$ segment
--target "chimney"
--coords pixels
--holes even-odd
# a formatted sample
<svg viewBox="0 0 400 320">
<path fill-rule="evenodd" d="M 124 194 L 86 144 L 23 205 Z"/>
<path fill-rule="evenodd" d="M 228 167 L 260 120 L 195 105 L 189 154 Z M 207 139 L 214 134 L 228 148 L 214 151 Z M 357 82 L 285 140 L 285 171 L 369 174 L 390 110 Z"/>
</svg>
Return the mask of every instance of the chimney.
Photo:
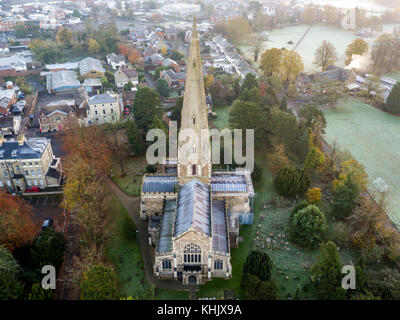
<svg viewBox="0 0 400 320">
<path fill-rule="evenodd" d="M 0 148 L 2 146 L 3 142 L 7 141 L 6 140 L 3 135 L 0 135 Z"/>
<path fill-rule="evenodd" d="M 25 136 L 23 135 L 25 134 L 20 134 L 17 138 L 17 139 L 19 146 L 23 146 L 23 145 L 26 140 Z"/>
</svg>

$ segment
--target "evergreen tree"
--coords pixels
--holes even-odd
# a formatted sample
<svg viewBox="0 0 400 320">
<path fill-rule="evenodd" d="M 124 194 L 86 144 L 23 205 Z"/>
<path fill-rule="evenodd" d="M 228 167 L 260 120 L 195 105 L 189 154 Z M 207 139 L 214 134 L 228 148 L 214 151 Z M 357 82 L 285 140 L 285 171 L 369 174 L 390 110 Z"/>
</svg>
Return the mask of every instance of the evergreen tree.
<svg viewBox="0 0 400 320">
<path fill-rule="evenodd" d="M 385 110 L 391 113 L 396 114 L 400 114 L 400 80 L 393 88 L 390 93 L 387 99 Z"/>
<path fill-rule="evenodd" d="M 277 188 L 279 193 L 284 196 L 288 197 L 292 197 L 298 195 L 303 195 L 308 189 L 310 185 L 310 178 L 307 172 L 297 167 L 283 167 L 278 173 L 274 181 L 275 185 Z"/>
<path fill-rule="evenodd" d="M 261 281 L 269 281 L 271 277 L 272 262 L 268 254 L 259 250 L 252 250 L 247 257 L 243 266 L 243 273 L 251 274 L 258 277 Z"/>
<path fill-rule="evenodd" d="M 126 132 L 128 140 L 128 142 L 132 150 L 136 155 L 140 155 L 145 149 L 145 142 L 143 138 L 143 131 L 139 129 L 134 121 L 130 120 L 129 119 L 127 126 Z"/>
<path fill-rule="evenodd" d="M 287 107 L 287 99 L 285 95 L 281 100 L 280 105 L 280 110 L 284 112 L 287 112 L 288 108 Z"/>
<path fill-rule="evenodd" d="M 341 287 L 341 283 L 343 276 L 341 272 L 342 267 L 336 245 L 330 241 L 320 245 L 320 255 L 317 262 L 312 269 L 312 273 L 314 277 L 317 290 L 318 298 L 325 300 L 341 300 L 346 298 L 346 291 Z"/>
</svg>

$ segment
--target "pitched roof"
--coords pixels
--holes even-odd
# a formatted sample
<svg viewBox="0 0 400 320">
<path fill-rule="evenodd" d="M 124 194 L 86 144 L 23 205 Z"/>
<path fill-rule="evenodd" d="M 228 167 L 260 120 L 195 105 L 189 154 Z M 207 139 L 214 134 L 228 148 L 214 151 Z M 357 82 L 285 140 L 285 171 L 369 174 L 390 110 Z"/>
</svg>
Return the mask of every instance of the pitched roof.
<svg viewBox="0 0 400 320">
<path fill-rule="evenodd" d="M 45 138 L 31 138 L 25 141 L 21 147 L 18 141 L 12 140 L 4 141 L 0 147 L 0 158 L 5 159 L 40 159 L 43 153 L 47 146 L 50 142 L 50 140 Z"/>
<path fill-rule="evenodd" d="M 149 192 L 157 192 L 159 193 L 174 192 L 175 188 L 175 187 L 178 183 L 178 181 L 176 176 L 146 176 L 143 182 L 142 192 L 148 193 Z"/>
<path fill-rule="evenodd" d="M 210 196 L 209 187 L 205 184 L 196 179 L 192 179 L 180 188 L 179 192 L 177 213 L 176 217 L 174 235 L 176 237 L 182 234 L 192 228 L 206 236 L 210 236 Z"/>
<path fill-rule="evenodd" d="M 109 103 L 113 103 L 117 101 L 117 99 L 109 94 L 107 93 L 103 93 L 105 94 L 97 94 L 90 98 L 88 103 L 91 104 Z"/>
<path fill-rule="evenodd" d="M 228 243 L 227 230 L 225 212 L 225 202 L 221 200 L 213 200 L 212 203 L 212 250 L 214 251 L 226 253 L 229 251 Z"/>
<path fill-rule="evenodd" d="M 156 250 L 159 252 L 168 252 L 172 251 L 173 245 L 172 239 L 174 227 L 175 218 L 176 214 L 176 199 L 170 199 L 165 201 L 160 229 L 159 238 Z"/>
<path fill-rule="evenodd" d="M 79 62 L 79 70 L 81 75 L 83 75 L 87 73 L 92 71 L 96 71 L 102 73 L 106 72 L 105 71 L 102 65 L 100 60 L 89 57 L 86 58 Z"/>
<path fill-rule="evenodd" d="M 128 68 L 126 69 L 121 69 L 121 70 L 129 79 L 138 77 L 138 73 L 137 73 L 136 69 L 132 68 Z"/>
</svg>

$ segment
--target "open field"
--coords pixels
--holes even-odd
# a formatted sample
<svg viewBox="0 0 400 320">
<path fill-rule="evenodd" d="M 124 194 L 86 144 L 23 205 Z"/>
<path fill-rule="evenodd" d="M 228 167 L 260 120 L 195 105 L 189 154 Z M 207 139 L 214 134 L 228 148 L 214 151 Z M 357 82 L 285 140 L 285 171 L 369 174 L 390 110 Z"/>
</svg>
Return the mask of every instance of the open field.
<svg viewBox="0 0 400 320">
<path fill-rule="evenodd" d="M 398 165 L 400 162 L 400 118 L 386 113 L 371 106 L 365 104 L 354 98 L 351 98 L 341 101 L 336 109 L 326 109 L 325 114 L 327 121 L 327 125 L 325 138 L 331 145 L 335 140 L 343 149 L 350 150 L 352 155 L 365 166 L 370 182 L 374 181 L 377 177 L 382 177 L 389 187 L 388 198 L 388 215 L 398 228 L 400 228 L 400 172 Z M 369 190 L 374 191 L 374 189 L 371 185 Z"/>
<path fill-rule="evenodd" d="M 358 38 L 355 32 L 341 29 L 333 26 L 319 24 L 313 26 L 310 31 L 305 37 L 296 50 L 302 57 L 305 65 L 305 72 L 311 72 L 320 71 L 320 68 L 313 64 L 315 53 L 323 40 L 327 40 L 333 43 L 337 50 L 338 60 L 335 64 L 340 67 L 344 67 L 346 58 L 345 53 L 347 47 L 354 39 Z M 308 28 L 308 25 L 297 25 L 269 31 L 270 37 L 268 41 L 262 41 L 262 52 L 267 49 L 274 48 L 285 48 L 289 50 L 292 50 Z M 253 50 L 249 39 L 245 39 L 237 43 L 237 47 L 241 49 L 245 56 L 253 62 Z M 364 38 L 369 44 L 373 43 L 377 36 L 375 33 L 373 37 Z M 397 25 L 389 25 L 384 26 L 384 30 L 391 30 Z M 256 32 L 254 35 L 258 35 Z"/>
<path fill-rule="evenodd" d="M 400 72 L 396 72 L 398 73 L 393 73 L 386 75 L 387 77 L 400 81 Z"/>
</svg>

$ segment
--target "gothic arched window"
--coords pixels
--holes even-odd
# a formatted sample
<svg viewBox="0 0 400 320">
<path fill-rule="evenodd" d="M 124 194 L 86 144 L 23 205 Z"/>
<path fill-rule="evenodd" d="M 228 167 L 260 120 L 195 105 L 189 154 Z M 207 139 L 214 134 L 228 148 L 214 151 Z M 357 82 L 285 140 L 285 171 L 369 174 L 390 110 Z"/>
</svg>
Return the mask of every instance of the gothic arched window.
<svg viewBox="0 0 400 320">
<path fill-rule="evenodd" d="M 201 263 L 201 250 L 199 246 L 195 244 L 191 243 L 191 244 L 186 245 L 183 252 L 184 254 L 184 262 L 191 263 Z"/>
<path fill-rule="evenodd" d="M 221 270 L 223 269 L 223 261 L 218 259 L 219 260 L 215 260 L 214 263 L 214 269 Z"/>
<path fill-rule="evenodd" d="M 170 270 L 172 268 L 171 264 L 171 260 L 167 259 L 163 259 L 162 262 L 162 268 L 165 270 Z"/>
</svg>

